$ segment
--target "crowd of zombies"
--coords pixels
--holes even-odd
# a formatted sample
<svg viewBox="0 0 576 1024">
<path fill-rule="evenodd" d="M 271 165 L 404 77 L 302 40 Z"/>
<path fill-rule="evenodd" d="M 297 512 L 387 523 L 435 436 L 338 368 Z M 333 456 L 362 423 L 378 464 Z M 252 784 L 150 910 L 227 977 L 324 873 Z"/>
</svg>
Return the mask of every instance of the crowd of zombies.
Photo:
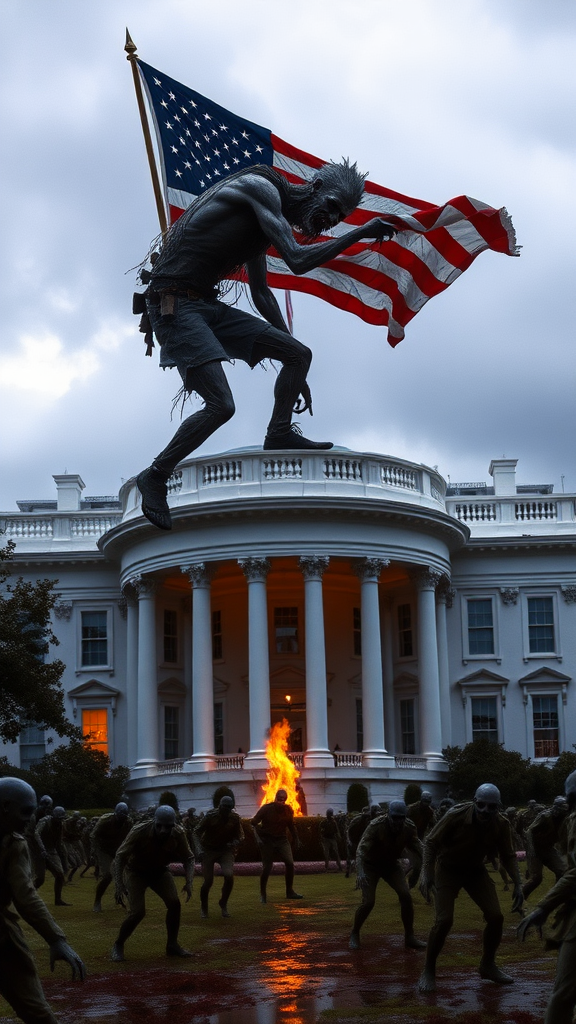
<svg viewBox="0 0 576 1024">
<path fill-rule="evenodd" d="M 365 807 L 357 814 L 335 813 L 331 807 L 317 821 L 318 852 L 322 851 L 325 872 L 333 867 L 347 878 L 355 872 L 360 897 L 348 943 L 352 951 L 361 950 L 360 929 L 376 905 L 377 884 L 382 880 L 397 894 L 406 949 L 423 952 L 424 962 L 417 989 L 424 994 L 435 990 L 437 962 L 452 926 L 455 901 L 463 889 L 482 911 L 485 923 L 479 960 L 480 977 L 505 986 L 514 980 L 495 963 L 504 921 L 493 873 L 499 872 L 505 892 L 512 886 L 512 911 L 520 914 L 519 937 L 522 941 L 532 926 L 540 932 L 551 911 L 558 911 L 546 943 L 559 949 L 556 981 L 545 1016 L 545 1024 L 569 1024 L 576 1002 L 576 771 L 566 779 L 565 792 L 547 808 L 531 799 L 525 809 L 502 808 L 499 791 L 492 783 L 479 786 L 472 801 L 458 802 L 447 796 L 434 806 L 431 794 L 423 790 L 418 800 L 408 805 L 401 799 Z M 166 904 L 166 956 L 188 958 L 193 954 L 178 943 L 182 903 L 173 872 L 175 865 L 182 865 L 186 903 L 191 899 L 195 864 L 201 864 L 200 916 L 207 918 L 216 863 L 223 874 L 219 906 L 223 918 L 231 916 L 228 905 L 234 885 L 234 864 L 247 827 L 252 828 L 261 857 L 260 900 L 267 903 L 267 883 L 274 861 L 284 861 L 287 900 L 304 899 L 294 888 L 295 866 L 293 852 L 301 847 L 297 822 L 282 789 L 243 826 L 231 795 L 223 795 L 215 808 L 199 815 L 193 807 L 181 814 L 165 804 L 134 813 L 124 799 L 110 812 L 88 820 L 77 811 L 69 813 L 45 794 L 39 801 L 27 782 L 5 777 L 0 782 L 0 991 L 25 1023 L 56 1024 L 57 1020 L 45 999 L 33 959 L 18 922 L 17 913 L 49 943 L 51 966 L 58 958 L 69 962 L 74 977 L 85 978 L 84 966 L 38 893 L 49 873 L 53 877 L 55 906 L 70 906 L 61 895 L 76 873 L 92 869 L 95 885 L 93 912 L 107 912 L 105 896 L 112 883 L 115 900 L 127 910 L 111 952 L 111 960 L 123 962 L 125 943 L 145 917 L 145 895 L 149 888 Z M 434 908 L 434 921 L 426 941 L 414 933 L 414 889 Z M 526 916 L 525 901 L 542 884 L 544 866 L 554 874 L 557 883 Z"/>
</svg>

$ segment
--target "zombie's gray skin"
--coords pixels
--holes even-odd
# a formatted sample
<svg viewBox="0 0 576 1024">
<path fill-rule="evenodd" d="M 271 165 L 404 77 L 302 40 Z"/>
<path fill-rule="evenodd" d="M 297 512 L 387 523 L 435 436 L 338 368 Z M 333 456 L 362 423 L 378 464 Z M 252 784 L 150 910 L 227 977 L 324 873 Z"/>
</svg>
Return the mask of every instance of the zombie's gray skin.
<svg viewBox="0 0 576 1024">
<path fill-rule="evenodd" d="M 560 796 L 555 798 L 553 805 L 540 813 L 526 831 L 526 850 L 528 861 L 529 880 L 523 886 L 524 899 L 528 898 L 531 894 L 543 881 L 543 868 L 548 867 L 554 874 L 557 882 L 567 870 L 567 862 L 556 847 L 561 841 L 564 823 L 568 813 L 568 803 L 565 797 Z"/>
<path fill-rule="evenodd" d="M 292 413 L 312 412 L 310 391 L 306 379 L 312 356 L 311 350 L 291 337 L 266 278 L 266 251 L 273 245 L 293 274 L 303 274 L 324 264 L 363 237 L 385 241 L 393 237 L 396 229 L 379 218 L 326 240 L 301 246 L 293 231 L 298 228 L 311 239 L 339 224 L 360 203 L 365 177 L 346 161 L 322 167 L 310 182 L 300 185 L 289 184 L 281 174 L 261 165 L 230 176 L 200 196 L 172 226 L 146 280 L 150 282 L 146 301 L 148 318 L 161 347 L 161 366 L 177 366 L 186 392 L 197 392 L 206 405 L 182 424 L 171 442 L 137 478 L 144 515 L 160 529 L 171 529 L 166 483 L 176 466 L 234 414 L 234 402 L 221 362 L 236 357 L 253 366 L 267 357 L 283 364 L 275 385 L 275 403 L 264 444 L 264 449 L 331 448 L 332 442 L 312 442 L 292 428 Z M 254 306 L 264 319 L 255 318 L 218 301 L 220 283 L 245 266 Z"/>
<path fill-rule="evenodd" d="M 46 867 L 52 874 L 54 878 L 54 885 L 55 905 L 64 906 L 70 905 L 62 899 L 62 891 L 65 880 L 65 874 L 68 869 L 68 863 L 63 841 L 63 830 L 66 813 L 64 808 L 58 806 L 53 809 L 52 813 L 42 818 L 36 828 L 36 837 L 45 849 L 46 856 L 45 861 Z"/>
<path fill-rule="evenodd" d="M 485 857 L 497 855 L 514 881 L 512 911 L 520 910 L 523 902 L 520 878 L 509 823 L 500 812 L 500 792 L 492 784 L 483 784 L 476 792 L 473 802 L 457 805 L 442 818 L 426 836 L 420 883 L 420 890 L 425 900 L 430 903 L 431 893 L 435 895 L 435 921 L 428 939 L 425 967 L 419 981 L 419 991 L 426 992 L 434 991 L 436 962 L 453 922 L 454 903 L 462 887 L 482 910 L 486 923 L 483 935 L 483 952 L 479 968 L 480 976 L 500 984 L 512 983 L 513 979 L 498 968 L 495 962 L 495 955 L 501 940 L 503 925 L 503 918 L 494 884 L 484 864 Z"/>
<path fill-rule="evenodd" d="M 407 807 L 407 816 L 416 826 L 419 840 L 423 841 L 426 831 L 431 827 L 434 822 L 434 810 L 432 804 L 432 795 L 426 790 L 422 791 L 420 799 Z"/>
<path fill-rule="evenodd" d="M 222 796 L 218 808 L 208 812 L 197 825 L 194 834 L 196 844 L 201 853 L 203 881 L 200 893 L 201 917 L 208 918 L 208 896 L 214 880 L 214 867 L 216 863 L 220 864 L 224 881 L 219 905 L 221 909 L 222 917 L 226 918 L 230 916 L 227 905 L 234 884 L 233 869 L 238 846 L 245 837 L 240 817 L 234 810 L 234 802 L 231 796 Z"/>
<path fill-rule="evenodd" d="M 49 944 L 51 969 L 57 960 L 62 959 L 70 964 L 73 978 L 83 979 L 86 973 L 81 959 L 67 943 L 64 934 L 52 917 L 34 887 L 29 854 L 23 833 L 36 812 L 36 796 L 31 787 L 21 780 L 6 777 L 0 780 L 0 992 L 21 1019 L 28 1024 L 57 1024 L 57 1018 L 52 1012 L 45 998 L 33 958 L 13 909 Z"/>
<path fill-rule="evenodd" d="M 439 807 L 434 811 L 434 825 L 455 805 L 455 801 L 452 798 L 446 797 L 440 801 Z"/>
<path fill-rule="evenodd" d="M 285 863 L 285 883 L 287 899 L 302 899 L 302 895 L 296 892 L 293 887 L 295 869 L 291 846 L 287 836 L 289 833 L 296 848 L 300 845 L 294 824 L 294 814 L 290 806 L 286 803 L 287 795 L 285 790 L 279 789 L 273 802 L 261 806 L 250 822 L 254 830 L 254 834 L 259 845 L 262 861 L 262 872 L 260 880 L 260 899 L 262 903 L 267 903 L 267 883 L 275 858 Z"/>
<path fill-rule="evenodd" d="M 112 880 L 112 870 L 113 861 L 117 851 L 124 841 L 131 829 L 128 805 L 123 802 L 119 802 L 112 813 L 101 816 L 92 835 L 94 854 L 99 867 L 99 879 L 95 893 L 94 912 L 102 912 L 101 900 Z"/>
<path fill-rule="evenodd" d="M 114 869 L 117 903 L 123 903 L 123 897 L 128 896 L 130 912 L 122 924 L 111 954 L 111 960 L 124 961 L 124 944 L 145 915 L 145 892 L 149 887 L 162 899 L 167 908 L 166 919 L 167 939 L 166 952 L 167 956 L 190 957 L 190 953 L 178 944 L 178 933 L 180 924 L 181 906 L 173 877 L 167 866 L 172 862 L 180 862 L 184 865 L 186 882 L 183 890 L 186 894 L 186 902 L 190 900 L 194 870 L 194 858 L 183 829 L 176 822 L 176 815 L 173 807 L 162 805 L 156 809 L 153 821 L 146 821 L 133 827 L 118 850 L 114 862 Z"/>
<path fill-rule="evenodd" d="M 530 799 L 526 807 L 516 815 L 516 829 L 520 837 L 524 844 L 526 843 L 526 831 L 540 813 L 545 809 L 544 805 L 537 803 L 535 799 Z"/>
<path fill-rule="evenodd" d="M 576 861 L 573 854 L 576 849 L 576 772 L 572 772 L 565 781 L 565 793 L 569 808 L 568 830 L 569 869 L 539 903 L 535 910 L 522 921 L 517 930 L 518 937 L 523 941 L 530 928 L 535 927 L 542 938 L 542 927 L 553 910 L 558 911 L 552 926 L 547 932 L 547 948 L 559 948 L 555 981 L 544 1019 L 544 1024 L 572 1024 L 574 1010 L 576 1006 Z"/>
<path fill-rule="evenodd" d="M 332 857 L 336 862 L 338 871 L 342 871 L 338 842 L 340 833 L 338 825 L 332 808 L 328 808 L 326 812 L 326 816 L 319 821 L 319 831 L 321 843 L 324 855 L 325 867 L 326 873 L 329 869 L 329 862 Z"/>
<path fill-rule="evenodd" d="M 407 817 L 406 804 L 401 800 L 392 800 L 389 805 L 388 813 L 374 818 L 364 831 L 356 852 L 356 864 L 357 880 L 362 892 L 362 903 L 356 912 L 348 947 L 355 950 L 360 946 L 360 929 L 374 907 L 376 888 L 381 877 L 395 891 L 399 898 L 406 948 L 423 949 L 427 945 L 414 936 L 414 910 L 405 872 L 398 862 L 406 849 L 419 869 L 421 864 L 422 847 L 414 825 Z"/>
<path fill-rule="evenodd" d="M 353 816 L 350 820 L 348 824 L 346 836 L 347 850 L 347 857 L 345 878 L 349 877 L 355 860 L 357 847 L 367 826 L 372 820 L 381 815 L 381 809 L 379 805 L 375 804 L 370 807 L 367 806 L 363 808 L 361 813 Z"/>
</svg>

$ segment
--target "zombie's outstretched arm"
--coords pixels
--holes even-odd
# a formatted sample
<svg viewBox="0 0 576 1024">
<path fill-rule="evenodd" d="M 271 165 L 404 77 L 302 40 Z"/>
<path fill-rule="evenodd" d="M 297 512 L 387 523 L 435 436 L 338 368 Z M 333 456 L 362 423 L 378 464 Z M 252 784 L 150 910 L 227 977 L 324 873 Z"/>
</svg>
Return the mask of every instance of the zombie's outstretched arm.
<svg viewBox="0 0 576 1024">
<path fill-rule="evenodd" d="M 220 199 L 230 203 L 248 203 L 254 211 L 263 232 L 288 266 L 292 273 L 301 275 L 324 264 L 338 255 L 350 246 L 364 238 L 371 238 L 379 240 L 391 240 L 397 229 L 383 220 L 376 218 L 363 225 L 353 228 L 339 236 L 324 242 L 302 245 L 297 242 L 290 225 L 283 215 L 280 196 L 273 184 L 258 176 L 248 175 L 222 188 L 219 194 Z M 339 218 L 332 223 L 338 223 Z"/>
<path fill-rule="evenodd" d="M 267 284 L 266 275 L 266 257 L 263 255 L 247 262 L 247 269 L 251 295 L 255 306 L 259 313 L 273 326 L 287 334 L 290 334 L 275 297 Z"/>
</svg>

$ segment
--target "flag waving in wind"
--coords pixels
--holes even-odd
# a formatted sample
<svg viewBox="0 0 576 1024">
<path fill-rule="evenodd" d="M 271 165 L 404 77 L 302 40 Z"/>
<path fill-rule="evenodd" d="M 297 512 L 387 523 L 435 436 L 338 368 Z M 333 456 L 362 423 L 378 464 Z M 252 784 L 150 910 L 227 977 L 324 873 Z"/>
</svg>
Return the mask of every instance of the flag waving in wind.
<svg viewBox="0 0 576 1024">
<path fill-rule="evenodd" d="M 331 230 L 332 237 L 343 233 L 351 225 L 360 225 L 375 217 L 382 217 L 399 231 L 393 240 L 383 245 L 372 239 L 353 244 L 340 255 L 305 275 L 295 276 L 273 250 L 267 254 L 268 283 L 271 287 L 313 294 L 373 325 L 387 325 L 389 345 L 395 346 L 404 336 L 404 328 L 430 298 L 448 288 L 486 248 L 512 256 L 519 255 L 512 223 L 505 209 L 498 210 L 462 195 L 440 206 L 404 196 L 367 180 L 362 202 L 347 219 Z M 241 118 L 137 59 L 137 64 L 152 115 L 158 145 L 165 201 L 173 224 L 194 199 L 232 173 L 260 163 L 272 166 L 294 184 L 309 180 L 322 166 L 324 161 L 290 145 L 265 128 Z"/>
</svg>

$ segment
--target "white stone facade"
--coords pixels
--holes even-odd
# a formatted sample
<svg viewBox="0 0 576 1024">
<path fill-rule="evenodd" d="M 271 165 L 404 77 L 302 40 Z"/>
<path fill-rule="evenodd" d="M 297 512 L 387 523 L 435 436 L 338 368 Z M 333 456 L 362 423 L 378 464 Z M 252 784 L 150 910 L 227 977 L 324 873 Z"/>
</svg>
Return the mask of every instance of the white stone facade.
<svg viewBox="0 0 576 1024">
<path fill-rule="evenodd" d="M 57 501 L 19 502 L 20 512 L 0 515 L 0 528 L 16 541 L 15 572 L 28 578 L 49 577 L 59 580 L 53 627 L 61 642 L 57 654 L 67 665 L 63 681 L 69 715 L 79 724 L 89 721 L 115 764 L 130 764 L 133 802 L 145 806 L 166 787 L 176 791 L 183 806 L 207 807 L 218 784 L 232 785 L 241 812 L 254 813 L 265 768 L 264 745 L 270 724 L 287 717 L 310 813 L 345 808 L 347 786 L 363 781 L 372 802 L 401 795 L 408 780 L 419 781 L 440 795 L 447 785 L 441 749 L 483 735 L 529 756 L 549 759 L 576 744 L 576 522 L 575 495 L 553 494 L 551 486 L 517 486 L 515 460 L 496 460 L 489 465 L 493 483 L 447 486 L 436 471 L 399 459 L 347 451 L 273 453 L 246 449 L 184 461 L 169 483 L 173 530 L 165 534 L 142 518 L 134 479 L 123 486 L 119 499 L 81 499 L 84 484 L 79 476 L 57 476 Z M 23 740 L 4 751 L 15 764 L 41 751 Z M 59 738 L 46 736 L 48 751 Z"/>
</svg>

